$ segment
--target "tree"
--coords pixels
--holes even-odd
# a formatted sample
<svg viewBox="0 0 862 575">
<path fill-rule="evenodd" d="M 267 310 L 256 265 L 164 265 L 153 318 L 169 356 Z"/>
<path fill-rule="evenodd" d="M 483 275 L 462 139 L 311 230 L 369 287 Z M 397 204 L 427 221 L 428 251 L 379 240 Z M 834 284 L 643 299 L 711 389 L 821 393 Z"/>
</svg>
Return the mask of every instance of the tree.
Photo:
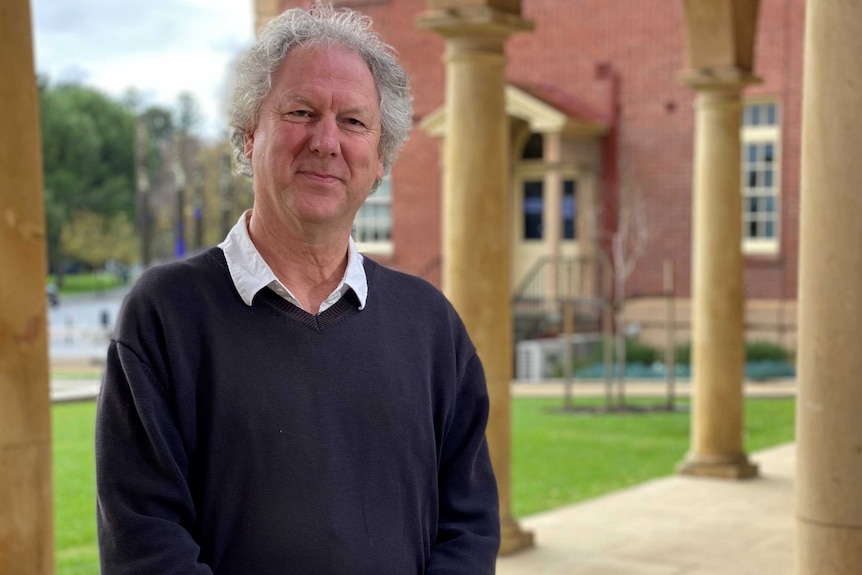
<svg viewBox="0 0 862 575">
<path fill-rule="evenodd" d="M 129 264 L 137 259 L 137 239 L 133 225 L 125 213 L 117 213 L 111 216 L 106 216 L 83 210 L 75 212 L 61 233 L 61 244 L 63 252 L 96 269 L 102 268 L 110 261 Z"/>
<path fill-rule="evenodd" d="M 646 209 L 642 195 L 637 188 L 631 188 L 624 197 L 620 207 L 618 228 L 611 236 L 612 264 L 614 283 L 614 304 L 616 363 L 616 376 L 618 387 L 618 408 L 623 408 L 625 403 L 626 338 L 625 305 L 625 286 L 628 278 L 634 270 L 646 247 L 649 237 L 646 219 Z"/>
<path fill-rule="evenodd" d="M 139 130 L 135 141 L 145 149 L 137 151 L 140 164 L 137 179 L 142 185 L 139 191 L 143 193 L 139 200 L 139 219 L 142 235 L 142 264 L 149 265 L 151 259 L 157 261 L 169 258 L 172 253 L 171 235 L 172 225 L 174 186 L 170 149 L 174 139 L 175 127 L 171 110 L 154 104 L 142 111 L 137 118 Z"/>
<path fill-rule="evenodd" d="M 60 237 L 70 215 L 77 211 L 86 211 L 107 218 L 123 213 L 129 222 L 134 220 L 135 206 L 134 179 L 134 117 L 126 107 L 94 89 L 72 84 L 52 86 L 44 79 L 39 82 L 39 95 L 41 115 L 49 266 L 61 276 L 63 255 Z"/>
<path fill-rule="evenodd" d="M 222 141 L 202 148 L 197 157 L 197 161 L 200 168 L 201 218 L 203 245 L 214 245 L 221 241 L 236 222 L 243 211 L 251 207 L 253 202 L 253 193 L 250 179 L 231 173 L 231 147 L 228 142 Z"/>
</svg>

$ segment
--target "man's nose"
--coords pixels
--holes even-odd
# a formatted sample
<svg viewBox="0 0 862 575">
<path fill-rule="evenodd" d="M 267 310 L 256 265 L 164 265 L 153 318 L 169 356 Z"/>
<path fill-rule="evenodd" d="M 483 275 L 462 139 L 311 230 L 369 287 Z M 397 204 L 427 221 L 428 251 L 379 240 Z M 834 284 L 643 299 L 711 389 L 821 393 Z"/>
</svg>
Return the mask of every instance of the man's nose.
<svg viewBox="0 0 862 575">
<path fill-rule="evenodd" d="M 332 156 L 337 154 L 339 149 L 339 135 L 337 123 L 334 118 L 321 117 L 313 125 L 309 141 L 309 146 L 312 152 L 325 156 Z"/>
</svg>

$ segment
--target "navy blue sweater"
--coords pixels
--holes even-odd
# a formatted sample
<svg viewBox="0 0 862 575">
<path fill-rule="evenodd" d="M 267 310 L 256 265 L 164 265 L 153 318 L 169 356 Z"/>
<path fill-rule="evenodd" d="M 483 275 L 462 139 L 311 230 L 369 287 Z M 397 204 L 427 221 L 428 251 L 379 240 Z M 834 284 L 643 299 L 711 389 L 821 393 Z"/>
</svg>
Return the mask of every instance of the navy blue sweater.
<svg viewBox="0 0 862 575">
<path fill-rule="evenodd" d="M 135 574 L 314 575 L 493 574 L 499 539 L 497 493 L 484 436 L 489 404 L 481 364 L 459 318 L 443 296 L 427 283 L 364 260 L 370 290 L 365 310 L 359 311 L 352 291 L 322 314 L 313 317 L 264 288 L 247 307 L 235 290 L 220 249 L 214 248 L 203 255 L 147 271 L 127 297 L 108 354 L 104 385 L 98 404 L 96 443 L 99 541 L 103 575 Z"/>
</svg>

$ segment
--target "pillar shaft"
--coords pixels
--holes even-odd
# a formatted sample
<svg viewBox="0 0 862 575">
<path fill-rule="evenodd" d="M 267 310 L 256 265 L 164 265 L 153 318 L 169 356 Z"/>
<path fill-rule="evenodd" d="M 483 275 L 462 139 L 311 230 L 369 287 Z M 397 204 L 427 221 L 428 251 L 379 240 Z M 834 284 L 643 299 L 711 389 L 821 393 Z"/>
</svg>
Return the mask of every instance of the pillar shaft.
<svg viewBox="0 0 862 575">
<path fill-rule="evenodd" d="M 0 572 L 24 575 L 47 575 L 53 573 L 53 538 L 47 339 L 45 282 L 46 262 L 41 150 L 29 6 L 28 0 L 7 0 L 0 11 L 0 83 L 0 166 L 0 257 L 4 269 L 0 277 L 0 441 Z"/>
<path fill-rule="evenodd" d="M 743 266 L 741 250 L 740 140 L 739 131 L 742 110 L 741 93 L 745 83 L 740 81 L 695 86 L 698 91 L 696 102 L 696 133 L 694 171 L 693 256 L 693 336 L 692 349 L 694 390 L 692 420 L 691 451 L 679 471 L 688 474 L 733 478 L 756 476 L 756 468 L 749 463 L 743 451 L 742 392 L 744 373 Z"/>
<path fill-rule="evenodd" d="M 858 106 L 859 86 L 862 81 L 862 4 L 848 0 L 811 0 L 807 6 L 803 110 L 801 188 L 799 326 L 797 428 L 797 575 L 862 573 L 862 424 L 858 415 L 862 412 L 862 356 L 857 349 L 862 337 L 862 303 L 858 291 L 862 281 L 862 197 L 859 193 L 859 159 L 862 155 L 862 109 Z"/>
<path fill-rule="evenodd" d="M 419 25 L 437 32 L 446 37 L 446 133 L 444 157 L 443 232 L 444 291 L 462 317 L 484 366 L 490 399 L 490 415 L 486 434 L 499 490 L 501 529 L 501 555 L 532 545 L 532 535 L 521 531 L 511 512 L 511 401 L 509 389 L 512 376 L 512 324 L 510 285 L 509 169 L 510 137 L 505 105 L 505 41 L 512 32 L 530 27 L 520 17 L 485 7 L 477 10 L 430 11 L 420 16 Z"/>
<path fill-rule="evenodd" d="M 548 167 L 544 180 L 545 197 L 544 216 L 544 236 L 548 260 L 547 275 L 548 289 L 546 293 L 550 301 L 555 302 L 559 297 L 570 298 L 572 294 L 572 289 L 568 282 L 570 274 L 564 279 L 560 277 L 562 229 L 562 192 L 563 184 L 561 170 L 561 151 L 562 143 L 560 134 L 545 134 L 543 144 L 544 161 Z"/>
<path fill-rule="evenodd" d="M 598 203 L 598 179 L 596 173 L 591 169 L 582 169 L 578 175 L 576 191 L 576 238 L 578 245 L 578 253 L 581 282 L 580 291 L 581 297 L 588 298 L 595 298 L 601 295 L 599 287 L 600 267 L 598 260 L 598 235 L 595 227 L 599 218 L 597 207 Z"/>
<path fill-rule="evenodd" d="M 462 317 L 483 363 L 487 379 L 491 405 L 487 436 L 499 490 L 502 533 L 501 553 L 515 550 L 529 543 L 514 521 L 511 511 L 511 400 L 509 391 L 512 361 L 512 319 L 510 301 L 510 250 L 505 235 L 509 228 L 508 176 L 509 135 L 504 101 L 505 37 L 468 38 L 449 38 L 447 45 L 447 105 L 446 170 L 444 178 L 444 290 Z"/>
</svg>

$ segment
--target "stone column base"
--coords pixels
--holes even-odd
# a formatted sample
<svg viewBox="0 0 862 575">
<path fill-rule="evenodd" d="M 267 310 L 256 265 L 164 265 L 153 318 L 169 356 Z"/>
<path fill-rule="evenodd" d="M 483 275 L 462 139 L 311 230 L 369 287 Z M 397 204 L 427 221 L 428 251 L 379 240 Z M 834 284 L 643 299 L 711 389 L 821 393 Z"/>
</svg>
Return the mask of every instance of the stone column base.
<svg viewBox="0 0 862 575">
<path fill-rule="evenodd" d="M 822 523 L 797 516 L 797 531 L 796 572 L 802 575 L 823 573 L 838 574 L 862 573 L 862 532 L 857 525 L 838 525 Z"/>
<path fill-rule="evenodd" d="M 498 556 L 506 556 L 531 547 L 534 545 L 534 537 L 532 532 L 524 531 L 519 527 L 518 523 L 511 519 L 501 523 L 501 542 Z"/>
<path fill-rule="evenodd" d="M 682 475 L 723 479 L 745 479 L 754 478 L 759 475 L 758 465 L 750 462 L 744 454 L 737 457 L 725 458 L 710 456 L 689 455 L 686 460 L 677 465 L 676 472 Z"/>
</svg>

